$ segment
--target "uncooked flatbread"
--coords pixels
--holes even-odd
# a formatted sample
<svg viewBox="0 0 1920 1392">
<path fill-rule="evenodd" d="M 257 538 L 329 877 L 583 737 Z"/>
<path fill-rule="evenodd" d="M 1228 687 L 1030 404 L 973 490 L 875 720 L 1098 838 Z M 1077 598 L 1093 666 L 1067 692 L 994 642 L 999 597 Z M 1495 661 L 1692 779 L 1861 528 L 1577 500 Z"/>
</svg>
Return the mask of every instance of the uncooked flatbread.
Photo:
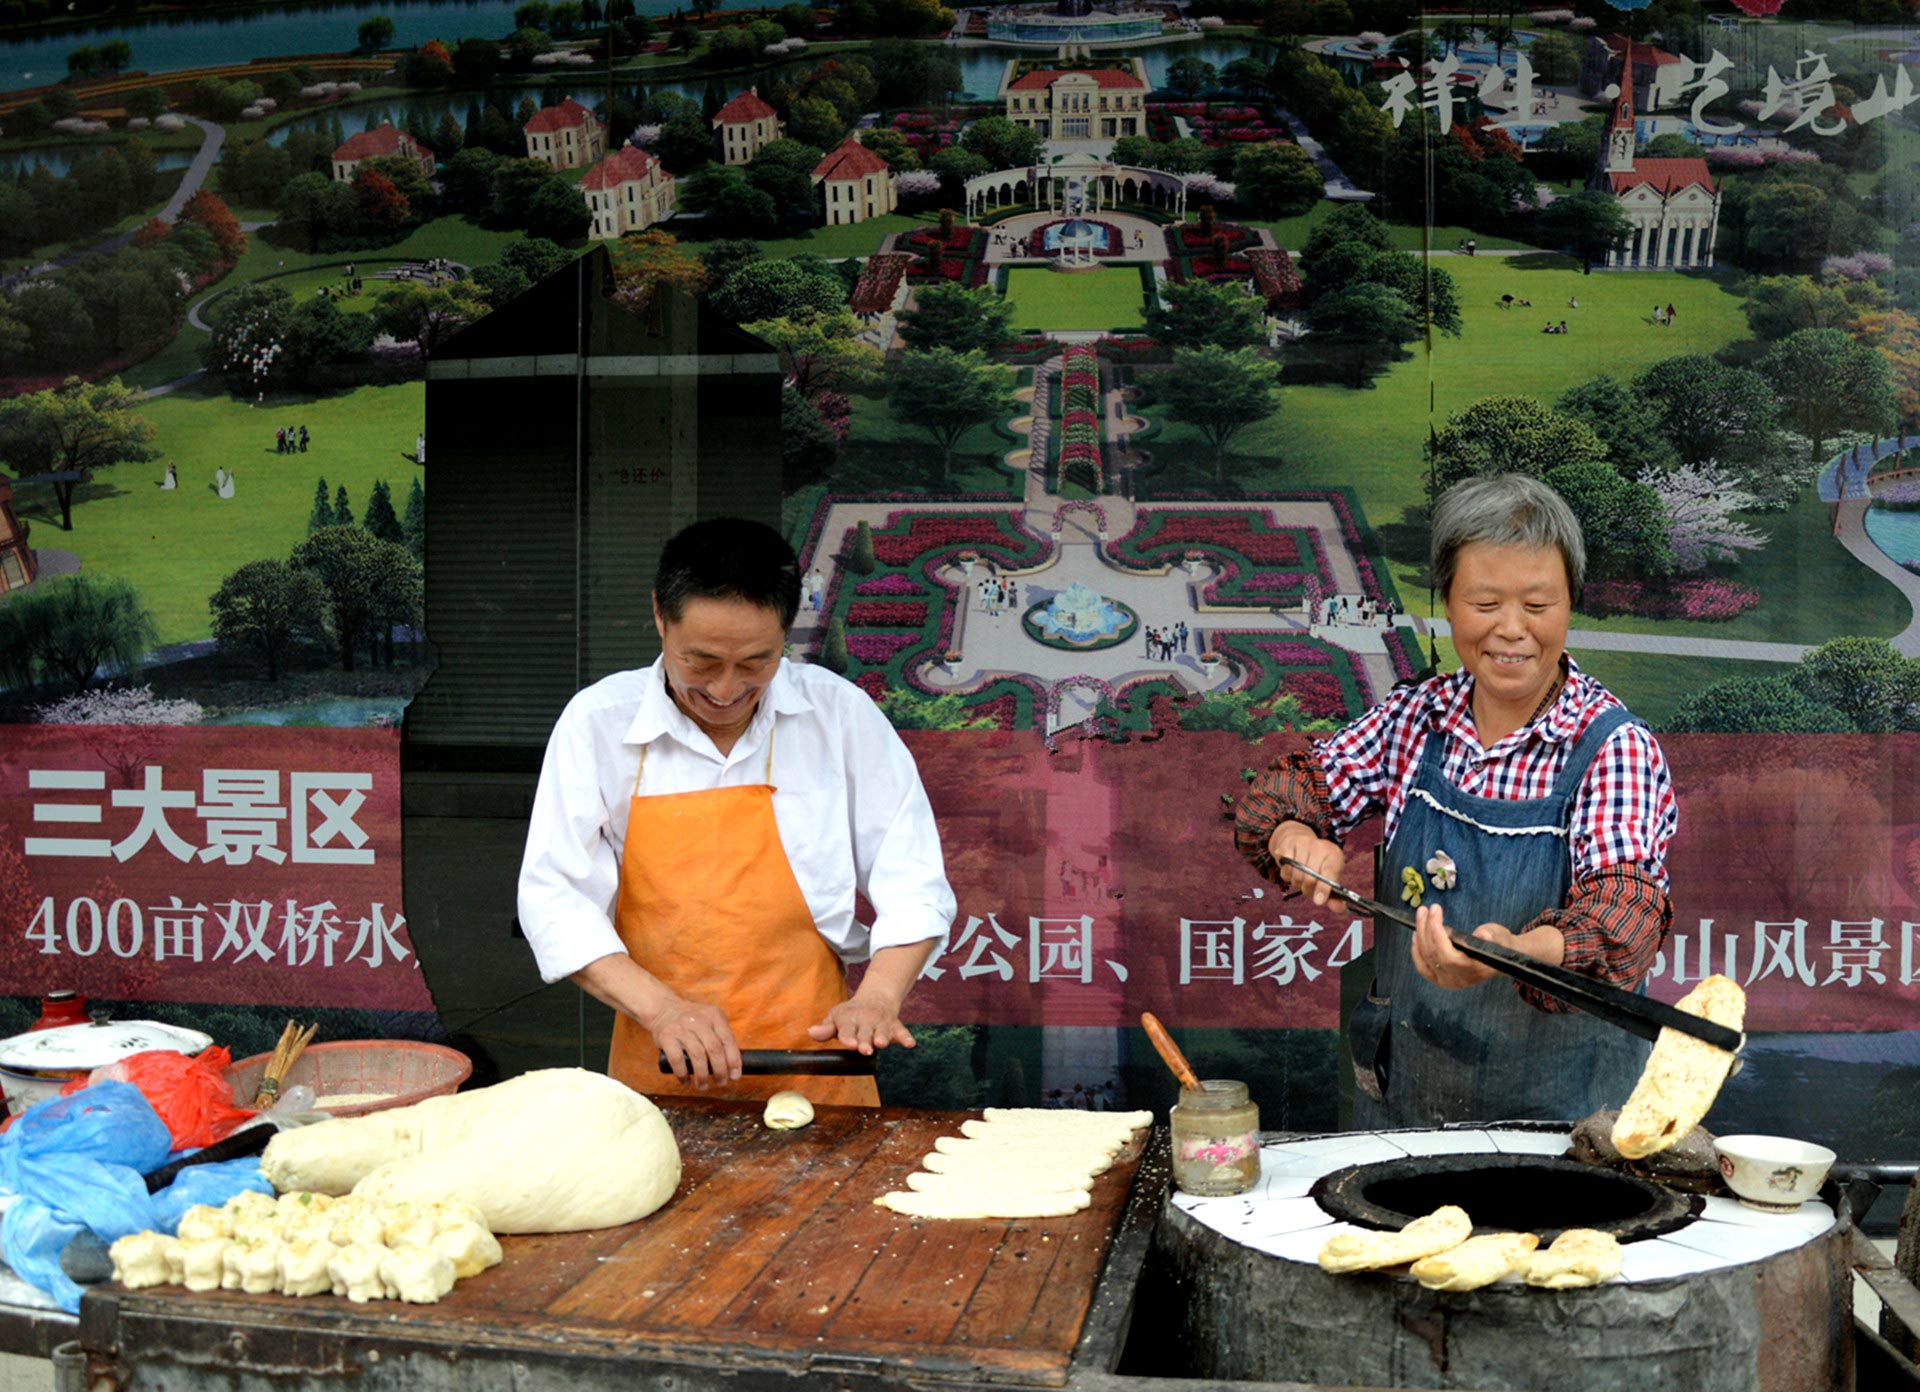
<svg viewBox="0 0 1920 1392">
<path fill-rule="evenodd" d="M 1372 1232 L 1341 1234 L 1326 1241 L 1317 1258 L 1322 1268 L 1333 1274 L 1380 1269 L 1416 1261 L 1460 1245 L 1470 1236 L 1472 1223 L 1465 1211 L 1455 1205 L 1447 1205 L 1412 1221 L 1397 1232 Z"/>
<path fill-rule="evenodd" d="M 1617 1117 L 1609 1139 L 1623 1157 L 1637 1160 L 1671 1147 L 1692 1131 L 1711 1107 L 1734 1062 L 1734 1055 L 1676 1030 L 1662 1028 L 1638 1084 Z M 1741 987 L 1723 975 L 1709 976 L 1676 1003 L 1679 1009 L 1738 1031 L 1744 1024 L 1745 994 Z"/>
<path fill-rule="evenodd" d="M 768 1100 L 763 1113 L 763 1124 L 770 1129 L 785 1130 L 801 1128 L 811 1123 L 815 1117 L 814 1109 L 809 1099 L 798 1091 L 787 1090 L 773 1094 Z"/>
<path fill-rule="evenodd" d="M 1595 1285 L 1619 1274 L 1623 1262 L 1620 1243 L 1610 1234 L 1590 1229 L 1568 1229 L 1561 1234 L 1550 1247 L 1529 1257 L 1522 1270 L 1529 1285 L 1551 1289 L 1568 1289 Z"/>
<path fill-rule="evenodd" d="M 1538 1246 L 1538 1236 L 1530 1232 L 1487 1234 L 1469 1238 L 1458 1246 L 1414 1262 L 1409 1271 L 1424 1288 L 1449 1291 L 1471 1291 L 1499 1281 L 1522 1265 Z"/>
<path fill-rule="evenodd" d="M 561 1232 L 618 1226 L 643 1218 L 669 1200 L 680 1179 L 680 1158 L 671 1130 L 653 1102 L 607 1076 L 574 1068 L 534 1071 L 499 1085 L 354 1118 L 339 1118 L 279 1133 L 262 1155 L 262 1170 L 277 1189 L 357 1195 L 390 1203 L 461 1202 L 477 1208 L 495 1233 Z"/>
<path fill-rule="evenodd" d="M 894 1191 L 881 1196 L 874 1202 L 904 1216 L 934 1219 L 1019 1219 L 1069 1216 L 1086 1208 L 1091 1201 L 1086 1191 L 1059 1191 L 1029 1194 L 1000 1193 L 989 1189 L 969 1186 L 940 1192 Z"/>
<path fill-rule="evenodd" d="M 1046 1160 L 1087 1166 L 1092 1173 L 1100 1173 L 1111 1166 L 1113 1153 L 1102 1146 L 1091 1146 L 1069 1141 L 1050 1143 L 1040 1141 L 1006 1144 L 991 1140 L 969 1139 L 941 1136 L 934 1141 L 935 1152 L 958 1157 L 995 1161 L 1005 1163 L 1023 1159 Z"/>
</svg>

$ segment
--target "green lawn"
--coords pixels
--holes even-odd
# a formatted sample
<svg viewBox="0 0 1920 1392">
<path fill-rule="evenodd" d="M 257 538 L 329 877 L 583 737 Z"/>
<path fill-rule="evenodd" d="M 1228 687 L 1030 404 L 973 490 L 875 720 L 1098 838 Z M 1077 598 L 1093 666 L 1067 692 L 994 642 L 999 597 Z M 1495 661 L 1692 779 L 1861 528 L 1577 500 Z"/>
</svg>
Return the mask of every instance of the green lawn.
<svg viewBox="0 0 1920 1392">
<path fill-rule="evenodd" d="M 141 410 L 157 427 L 158 460 L 106 470 L 78 493 L 72 534 L 60 531 L 57 510 L 36 506 L 40 493 L 16 495 L 16 507 L 32 520 L 35 547 L 72 551 L 88 573 L 121 575 L 139 586 L 158 623 L 161 644 L 209 636 L 208 600 L 225 576 L 248 561 L 285 557 L 305 536 L 317 478 L 325 476 L 330 493 L 344 483 L 356 518 L 363 512 L 374 481 L 384 478 L 391 484 L 396 510 L 403 512 L 411 479 L 422 473 L 412 462 L 413 443 L 424 423 L 424 382 L 368 387 L 316 398 L 271 398 L 258 408 L 236 400 L 206 380 L 147 403 Z M 273 451 L 276 428 L 306 424 L 313 444 L 305 455 L 280 456 Z M 209 487 L 216 467 L 235 473 L 236 497 L 222 501 Z M 169 459 L 177 465 L 180 488 L 168 493 L 156 489 Z"/>
<path fill-rule="evenodd" d="M 1026 443 L 1006 429 L 1006 421 L 1028 412 L 1025 404 L 1011 403 L 1007 418 L 968 430 L 956 445 L 951 486 L 942 481 L 942 451 L 928 429 L 900 420 L 883 399 L 854 395 L 850 400 L 852 415 L 849 432 L 830 480 L 833 492 L 873 492 L 952 491 L 1021 497 L 1024 485 L 1024 475 L 1003 465 L 1004 454 Z M 1009 373 L 1011 388 L 1029 384 L 1030 370 Z"/>
<path fill-rule="evenodd" d="M 1108 263 L 1093 271 L 1068 273 L 1038 268 L 1008 269 L 1005 297 L 1014 307 L 1013 329 L 1045 328 L 1051 330 L 1088 331 L 1139 327 L 1143 323 L 1144 297 L 1139 271 L 1135 265 Z"/>
</svg>

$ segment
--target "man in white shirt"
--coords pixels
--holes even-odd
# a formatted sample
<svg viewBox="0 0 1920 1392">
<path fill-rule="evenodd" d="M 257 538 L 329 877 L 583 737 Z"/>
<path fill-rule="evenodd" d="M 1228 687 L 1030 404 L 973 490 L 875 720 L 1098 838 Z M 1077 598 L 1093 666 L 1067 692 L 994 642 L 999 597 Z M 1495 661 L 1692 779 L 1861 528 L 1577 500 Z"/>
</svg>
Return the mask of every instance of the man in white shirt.
<svg viewBox="0 0 1920 1392">
<path fill-rule="evenodd" d="M 663 549 L 652 598 L 663 654 L 651 668 L 615 673 L 574 696 L 551 734 L 532 813 L 518 891 L 519 918 L 547 982 L 567 977 L 617 1011 L 608 1073 L 640 1090 L 758 1098 L 791 1087 L 818 1101 L 878 1105 L 872 1078 L 742 1076 L 740 1049 L 877 1048 L 915 1043 L 898 1012 L 909 990 L 944 939 L 956 911 L 930 806 L 911 756 L 870 697 L 837 674 L 782 658 L 802 587 L 793 549 L 768 526 L 722 518 L 683 529 Z M 847 995 L 843 962 L 870 962 L 857 994 Z M 871 927 L 854 919 L 856 891 L 876 910 Z M 663 1051 L 674 1073 L 657 1069 Z"/>
</svg>

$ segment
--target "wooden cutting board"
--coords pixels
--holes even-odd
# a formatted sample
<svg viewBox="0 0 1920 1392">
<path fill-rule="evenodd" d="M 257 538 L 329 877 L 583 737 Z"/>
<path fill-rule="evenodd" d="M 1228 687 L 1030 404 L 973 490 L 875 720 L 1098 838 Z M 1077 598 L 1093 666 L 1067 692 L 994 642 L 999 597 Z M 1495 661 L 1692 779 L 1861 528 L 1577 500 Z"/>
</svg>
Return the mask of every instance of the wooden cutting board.
<svg viewBox="0 0 1920 1392">
<path fill-rule="evenodd" d="M 667 1100 L 663 1105 L 681 1147 L 684 1177 L 670 1204 L 638 1224 L 592 1232 L 503 1238 L 504 1263 L 462 1283 L 438 1305 L 188 1292 L 174 1286 L 111 1294 L 122 1355 L 167 1343 L 166 1328 L 299 1327 L 332 1340 L 507 1344 L 526 1352 L 546 1347 L 665 1363 L 733 1364 L 993 1380 L 1044 1386 L 1062 1385 L 1140 1157 L 1145 1131 L 1095 1184 L 1090 1207 L 1068 1219 L 916 1221 L 875 1206 L 874 1197 L 900 1187 L 939 1135 L 956 1135 L 969 1113 L 821 1107 L 814 1125 L 797 1131 L 768 1131 L 756 1105 Z"/>
</svg>

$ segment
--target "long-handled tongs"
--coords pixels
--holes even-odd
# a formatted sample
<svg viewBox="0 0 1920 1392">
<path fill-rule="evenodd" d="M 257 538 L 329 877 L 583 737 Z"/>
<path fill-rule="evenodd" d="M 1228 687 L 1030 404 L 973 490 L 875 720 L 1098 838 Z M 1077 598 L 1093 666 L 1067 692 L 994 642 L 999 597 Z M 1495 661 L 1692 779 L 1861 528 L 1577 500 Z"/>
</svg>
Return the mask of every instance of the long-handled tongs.
<svg viewBox="0 0 1920 1392">
<path fill-rule="evenodd" d="M 1559 967 L 1546 965 L 1515 950 L 1448 928 L 1450 942 L 1465 955 L 1609 1023 L 1649 1040 L 1657 1040 L 1661 1028 L 1671 1028 L 1737 1056 L 1744 1046 L 1745 1034 L 1660 1002 Z M 1377 920 L 1383 919 L 1414 931 L 1414 917 L 1354 892 L 1289 857 L 1278 857 L 1279 861 L 1328 886 L 1332 895 Z"/>
</svg>

